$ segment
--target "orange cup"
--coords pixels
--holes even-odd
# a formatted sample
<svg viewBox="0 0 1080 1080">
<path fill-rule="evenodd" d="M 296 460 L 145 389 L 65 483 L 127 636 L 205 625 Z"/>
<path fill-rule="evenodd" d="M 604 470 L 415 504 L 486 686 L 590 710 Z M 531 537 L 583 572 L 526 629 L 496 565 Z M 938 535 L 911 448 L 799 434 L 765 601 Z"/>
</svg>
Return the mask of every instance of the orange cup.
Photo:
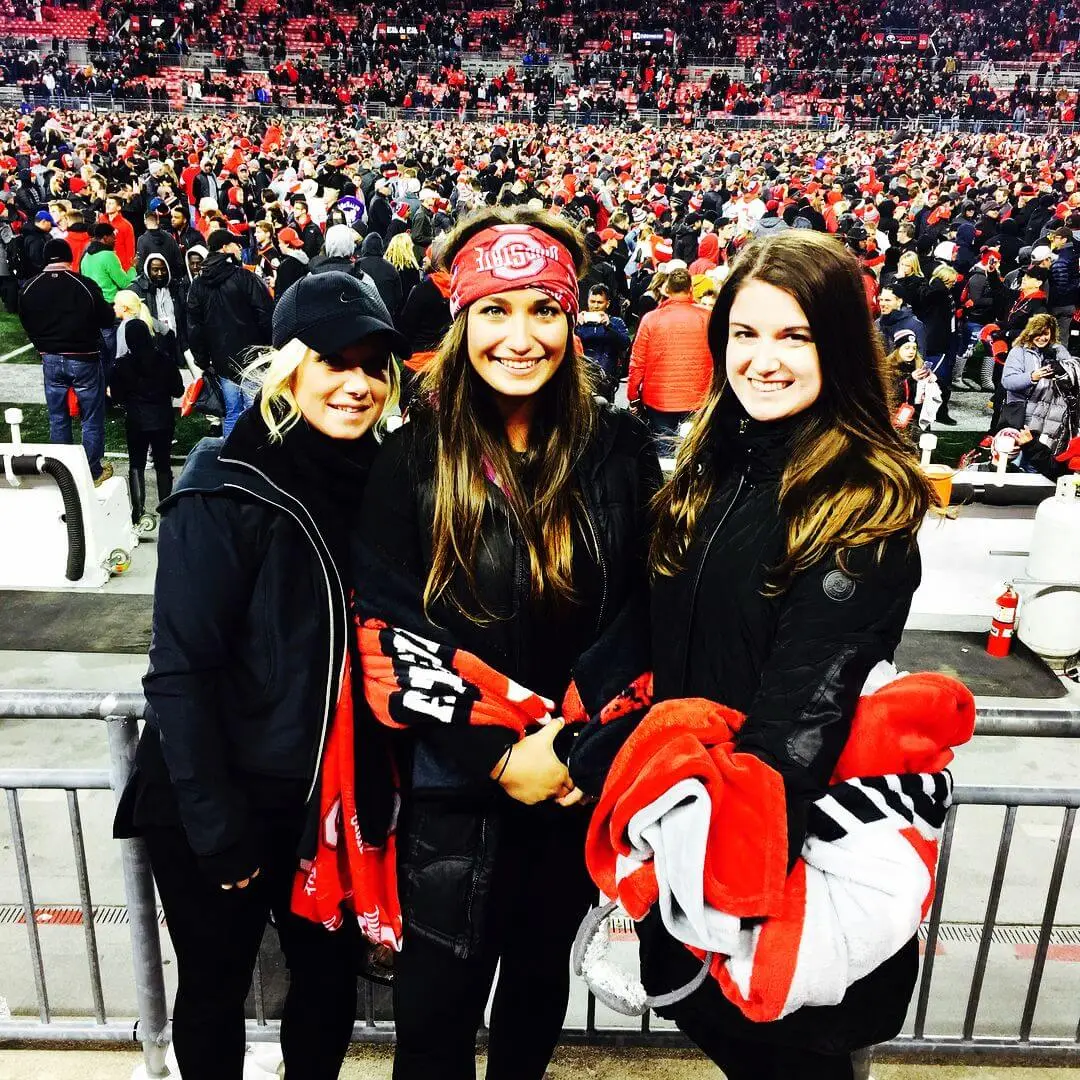
<svg viewBox="0 0 1080 1080">
<path fill-rule="evenodd" d="M 947 465 L 939 464 L 930 464 L 923 467 L 923 471 L 933 490 L 937 504 L 943 508 L 948 506 L 951 499 L 952 483 L 955 470 Z"/>
</svg>

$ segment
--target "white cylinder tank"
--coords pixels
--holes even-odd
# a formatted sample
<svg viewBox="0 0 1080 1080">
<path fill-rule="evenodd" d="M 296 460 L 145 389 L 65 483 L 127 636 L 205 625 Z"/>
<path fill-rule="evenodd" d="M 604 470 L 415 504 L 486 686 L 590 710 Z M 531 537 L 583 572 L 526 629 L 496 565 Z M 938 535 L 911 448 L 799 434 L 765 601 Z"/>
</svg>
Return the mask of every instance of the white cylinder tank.
<svg viewBox="0 0 1080 1080">
<path fill-rule="evenodd" d="M 1022 598 L 1017 635 L 1034 652 L 1051 660 L 1068 658 L 1080 652 L 1080 476 L 1073 474 L 1059 478 L 1055 495 L 1040 504 L 1036 513 L 1027 570 L 1029 580 L 1021 590 Z"/>
<path fill-rule="evenodd" d="M 1043 501 L 1037 509 L 1027 569 L 1028 576 L 1037 581 L 1080 584 L 1080 474 L 1069 474 L 1058 479 L 1055 495 Z"/>
</svg>

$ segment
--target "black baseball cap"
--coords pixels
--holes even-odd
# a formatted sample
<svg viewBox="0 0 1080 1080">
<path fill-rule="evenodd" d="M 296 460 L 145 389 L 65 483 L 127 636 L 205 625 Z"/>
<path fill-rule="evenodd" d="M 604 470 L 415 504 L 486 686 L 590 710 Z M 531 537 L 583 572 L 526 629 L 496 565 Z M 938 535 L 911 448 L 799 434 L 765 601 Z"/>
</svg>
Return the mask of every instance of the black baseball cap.
<svg viewBox="0 0 1080 1080">
<path fill-rule="evenodd" d="M 411 355 L 412 349 L 407 340 L 394 328 L 391 317 L 375 286 L 344 272 L 332 271 L 324 273 L 307 274 L 287 289 L 277 302 L 273 315 L 272 344 L 278 349 L 295 337 L 320 355 L 331 355 L 370 336 L 383 333 L 389 338 L 391 351 L 402 360 Z"/>
</svg>

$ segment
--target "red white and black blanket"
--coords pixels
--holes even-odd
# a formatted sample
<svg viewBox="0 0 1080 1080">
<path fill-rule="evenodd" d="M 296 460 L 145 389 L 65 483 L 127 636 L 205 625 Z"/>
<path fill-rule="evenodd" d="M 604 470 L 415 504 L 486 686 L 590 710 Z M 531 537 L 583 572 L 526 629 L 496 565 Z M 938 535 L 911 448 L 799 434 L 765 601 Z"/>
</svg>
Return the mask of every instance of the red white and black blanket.
<svg viewBox="0 0 1080 1080">
<path fill-rule="evenodd" d="M 727 998 L 753 1021 L 773 1021 L 805 1006 L 838 1004 L 849 986 L 884 962 L 914 935 L 933 898 L 938 840 L 951 797 L 950 748 L 968 740 L 974 725 L 974 699 L 962 684 L 938 674 L 902 676 L 861 699 L 847 744 L 827 793 L 809 807 L 807 836 L 800 857 L 788 875 L 784 789 L 780 776 L 756 757 L 734 751 L 734 737 L 745 719 L 734 711 L 701 699 L 672 700 L 653 707 L 619 752 L 591 822 L 587 845 L 588 867 L 599 887 L 639 920 L 656 904 L 668 932 L 698 955 L 715 954 L 710 971 Z"/>
</svg>

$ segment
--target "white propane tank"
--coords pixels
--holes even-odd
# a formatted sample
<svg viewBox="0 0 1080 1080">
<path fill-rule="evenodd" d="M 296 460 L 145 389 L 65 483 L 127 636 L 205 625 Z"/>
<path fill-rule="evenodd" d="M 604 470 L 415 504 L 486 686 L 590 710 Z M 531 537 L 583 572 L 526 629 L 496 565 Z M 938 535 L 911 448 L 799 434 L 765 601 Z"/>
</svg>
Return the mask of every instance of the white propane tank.
<svg viewBox="0 0 1080 1080">
<path fill-rule="evenodd" d="M 1030 553 L 1027 564 L 1028 581 L 1021 588 L 1022 599 L 1017 636 L 1032 650 L 1054 664 L 1080 652 L 1080 511 L 1080 476 L 1073 474 L 1059 478 L 1055 495 L 1041 503 L 1036 513 Z"/>
<path fill-rule="evenodd" d="M 1058 479 L 1055 495 L 1043 501 L 1037 509 L 1027 567 L 1028 576 L 1037 581 L 1080 584 L 1080 474 L 1069 474 Z"/>
</svg>

